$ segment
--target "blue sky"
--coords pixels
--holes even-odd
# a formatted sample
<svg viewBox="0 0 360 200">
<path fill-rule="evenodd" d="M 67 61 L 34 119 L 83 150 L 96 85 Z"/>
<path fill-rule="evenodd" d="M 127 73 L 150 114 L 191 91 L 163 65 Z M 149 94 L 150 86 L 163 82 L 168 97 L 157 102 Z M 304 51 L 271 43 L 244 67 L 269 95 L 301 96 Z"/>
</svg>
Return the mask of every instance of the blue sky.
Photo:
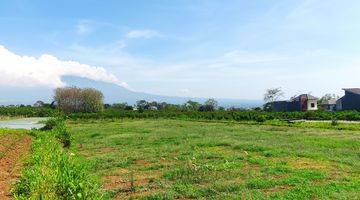
<svg viewBox="0 0 360 200">
<path fill-rule="evenodd" d="M 103 1 L 94 0 L 78 1 L 2 0 L 0 4 L 0 44 L 9 52 L 16 55 L 33 57 L 40 60 L 42 55 L 50 55 L 61 61 L 75 61 L 82 64 L 104 68 L 105 72 L 101 76 L 100 80 L 107 80 L 122 84 L 132 90 L 165 95 L 252 99 L 261 99 L 266 88 L 275 87 L 282 87 L 288 97 L 301 93 L 310 92 L 314 95 L 320 96 L 326 93 L 342 94 L 341 87 L 360 87 L 360 11 L 360 0 L 329 0 L 325 1 L 317 0 L 249 0 L 225 1 L 201 0 Z M 28 79 L 42 85 L 46 82 L 38 80 L 45 69 L 40 67 L 28 72 L 32 77 Z M 1 68 L 9 65 L 0 60 L 0 71 L 4 70 L 9 77 L 16 72 Z M 89 78 L 95 78 L 98 71 L 86 71 Z M 10 82 L 17 82 L 22 76 L 13 76 Z M 66 69 L 72 73 L 81 74 L 82 70 Z M 5 86 L 10 81 L 0 81 L 0 85 Z M 68 68 L 82 67 L 76 64 Z M 47 79 L 51 79 L 47 72 Z"/>
</svg>

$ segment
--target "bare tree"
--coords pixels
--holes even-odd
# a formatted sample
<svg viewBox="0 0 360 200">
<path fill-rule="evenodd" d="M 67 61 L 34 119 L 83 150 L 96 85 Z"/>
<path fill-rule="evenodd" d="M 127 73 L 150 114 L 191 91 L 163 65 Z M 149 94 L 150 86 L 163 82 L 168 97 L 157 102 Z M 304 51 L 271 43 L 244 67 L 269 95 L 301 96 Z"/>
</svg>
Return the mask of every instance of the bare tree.
<svg viewBox="0 0 360 200">
<path fill-rule="evenodd" d="M 329 93 L 327 94 L 326 94 L 318 100 L 318 103 L 321 104 L 326 103 L 328 101 L 332 99 L 338 99 L 339 97 L 339 96 L 335 94 L 331 94 Z"/>
<path fill-rule="evenodd" d="M 278 88 L 273 88 L 267 89 L 265 94 L 264 95 L 264 101 L 270 103 L 268 102 L 273 102 L 279 100 L 281 96 L 282 98 L 284 95 L 284 94 L 280 87 Z"/>
<path fill-rule="evenodd" d="M 58 108 L 65 112 L 99 112 L 103 111 L 103 94 L 99 91 L 95 89 L 87 88 L 83 89 L 75 87 L 66 87 L 62 88 L 58 88 L 55 90 L 55 94 L 54 99 L 56 101 Z"/>
</svg>

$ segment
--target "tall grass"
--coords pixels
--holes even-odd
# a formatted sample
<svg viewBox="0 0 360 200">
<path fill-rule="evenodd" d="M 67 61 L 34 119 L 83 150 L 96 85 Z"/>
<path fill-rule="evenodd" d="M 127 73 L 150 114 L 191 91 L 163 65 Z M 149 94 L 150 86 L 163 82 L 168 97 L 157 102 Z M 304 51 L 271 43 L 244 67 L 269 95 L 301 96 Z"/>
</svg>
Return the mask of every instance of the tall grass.
<svg viewBox="0 0 360 200">
<path fill-rule="evenodd" d="M 70 133 L 67 128 L 65 122 L 63 118 L 59 117 L 57 118 L 52 118 L 48 119 L 45 123 L 45 126 L 40 130 L 47 131 L 51 130 L 54 134 L 57 139 L 62 143 L 64 147 L 70 147 L 71 141 L 71 137 Z"/>
<path fill-rule="evenodd" d="M 15 199 L 104 199 L 101 193 L 99 184 L 97 179 L 88 173 L 88 166 L 85 161 L 68 150 L 63 148 L 64 144 L 59 138 L 60 133 L 57 131 L 65 129 L 61 127 L 62 122 L 58 122 L 51 131 L 37 131 L 32 134 L 36 136 L 31 147 L 31 156 L 22 174 L 21 179 L 17 182 L 13 191 Z"/>
</svg>

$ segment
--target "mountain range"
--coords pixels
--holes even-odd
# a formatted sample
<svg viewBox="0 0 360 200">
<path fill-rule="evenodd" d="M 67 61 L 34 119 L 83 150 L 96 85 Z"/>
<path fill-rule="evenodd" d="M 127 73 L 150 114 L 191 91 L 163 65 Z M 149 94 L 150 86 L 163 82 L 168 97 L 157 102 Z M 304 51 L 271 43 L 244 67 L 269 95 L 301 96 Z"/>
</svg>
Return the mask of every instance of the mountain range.
<svg viewBox="0 0 360 200">
<path fill-rule="evenodd" d="M 63 76 L 61 80 L 69 86 L 76 86 L 81 88 L 88 87 L 94 88 L 100 90 L 104 94 L 104 98 L 105 103 L 114 103 L 125 102 L 131 105 L 135 104 L 137 100 L 142 100 L 164 102 L 175 104 L 182 104 L 189 100 L 197 101 L 202 103 L 208 99 L 206 98 L 193 98 L 187 97 L 167 96 L 151 94 L 140 92 L 134 92 L 116 84 L 99 81 L 95 81 L 90 79 L 77 77 L 78 76 Z M 0 105 L 14 105 L 23 104 L 30 105 L 39 100 L 46 102 L 51 102 L 53 96 L 54 90 L 47 87 L 0 87 Z M 219 103 L 220 106 L 227 107 L 232 107 L 230 106 L 245 108 L 261 106 L 263 102 L 260 100 L 227 99 L 226 99 L 216 99 Z"/>
</svg>

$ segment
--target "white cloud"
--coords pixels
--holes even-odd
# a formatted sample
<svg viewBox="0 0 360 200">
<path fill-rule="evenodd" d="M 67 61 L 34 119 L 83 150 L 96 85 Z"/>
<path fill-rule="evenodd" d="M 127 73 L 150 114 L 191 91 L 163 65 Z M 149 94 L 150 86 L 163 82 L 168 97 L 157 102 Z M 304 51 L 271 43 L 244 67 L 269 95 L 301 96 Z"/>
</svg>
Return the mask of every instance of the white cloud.
<svg viewBox="0 0 360 200">
<path fill-rule="evenodd" d="M 143 38 L 147 39 L 155 37 L 159 37 L 162 35 L 156 31 L 152 30 L 131 30 L 133 31 L 129 31 L 126 35 L 126 37 L 132 39 L 139 38 Z"/>
<path fill-rule="evenodd" d="M 0 71 L 1 77 L 0 82 L 0 86 L 18 86 L 22 87 L 41 86 L 45 86 L 53 88 L 63 86 L 66 84 L 61 81 L 61 76 L 68 75 L 79 76 L 77 77 L 87 78 L 98 81 L 102 81 L 116 84 L 127 88 L 127 83 L 122 82 L 114 75 L 107 72 L 104 68 L 92 66 L 73 61 L 62 61 L 51 55 L 46 54 L 42 55 L 38 58 L 27 56 L 23 56 L 17 55 L 0 45 Z"/>
<path fill-rule="evenodd" d="M 89 19 L 84 19 L 77 21 L 77 23 L 75 26 L 75 32 L 79 35 L 85 35 L 90 34 L 97 31 L 117 31 L 122 28 L 120 27 L 115 24 L 104 21 L 101 21 Z"/>
</svg>

